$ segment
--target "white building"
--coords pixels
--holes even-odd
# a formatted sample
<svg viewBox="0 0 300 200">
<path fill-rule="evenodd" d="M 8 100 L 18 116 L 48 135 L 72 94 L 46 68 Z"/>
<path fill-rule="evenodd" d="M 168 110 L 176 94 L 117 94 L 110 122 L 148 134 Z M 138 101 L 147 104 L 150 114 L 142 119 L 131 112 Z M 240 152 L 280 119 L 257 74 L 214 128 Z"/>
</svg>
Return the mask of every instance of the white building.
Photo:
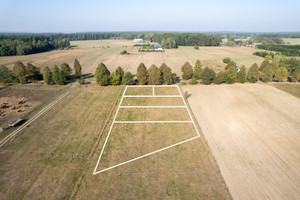
<svg viewBox="0 0 300 200">
<path fill-rule="evenodd" d="M 138 43 L 139 42 L 143 42 L 143 40 L 144 39 L 138 38 L 134 39 L 133 41 Z"/>
</svg>

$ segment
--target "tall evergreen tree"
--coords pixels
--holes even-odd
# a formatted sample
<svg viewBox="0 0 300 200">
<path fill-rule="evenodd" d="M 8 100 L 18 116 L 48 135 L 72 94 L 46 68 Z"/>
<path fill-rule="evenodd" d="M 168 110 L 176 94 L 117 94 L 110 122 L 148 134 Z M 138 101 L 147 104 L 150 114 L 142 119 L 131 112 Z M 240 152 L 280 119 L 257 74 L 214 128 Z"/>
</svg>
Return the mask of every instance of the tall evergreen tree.
<svg viewBox="0 0 300 200">
<path fill-rule="evenodd" d="M 239 72 L 238 71 L 237 78 L 237 82 L 244 83 L 245 83 L 246 79 L 246 69 L 244 65 L 242 65 Z"/>
<path fill-rule="evenodd" d="M 169 85 L 174 83 L 174 81 L 172 75 L 172 71 L 170 67 L 168 67 L 164 62 L 160 67 L 159 69 L 161 73 L 162 80 L 162 84 L 164 84 Z"/>
<path fill-rule="evenodd" d="M 225 67 L 225 69 L 226 71 L 229 67 L 234 66 L 235 68 L 236 64 L 234 61 L 230 60 Z"/>
<path fill-rule="evenodd" d="M 254 83 L 259 79 L 260 75 L 258 66 L 255 62 L 250 68 L 247 74 L 247 79 L 250 81 L 248 82 Z"/>
<path fill-rule="evenodd" d="M 225 71 L 224 75 L 225 77 L 226 82 L 227 84 L 231 84 L 235 82 L 236 81 L 236 77 L 237 75 L 235 66 L 229 66 Z"/>
<path fill-rule="evenodd" d="M 80 77 L 82 73 L 82 68 L 78 60 L 76 59 L 75 58 L 74 64 L 74 68 L 75 76 L 76 78 L 80 78 Z"/>
<path fill-rule="evenodd" d="M 182 66 L 181 71 L 183 74 L 182 73 L 182 78 L 187 80 L 191 78 L 193 75 L 193 69 L 189 62 L 187 62 Z"/>
<path fill-rule="evenodd" d="M 52 75 L 52 79 L 55 84 L 59 85 L 63 85 L 65 80 L 64 77 L 64 75 L 58 67 L 58 66 L 55 65 L 54 69 L 53 67 Z"/>
<path fill-rule="evenodd" d="M 136 75 L 139 85 L 145 85 L 147 82 L 148 77 L 148 73 L 146 68 L 144 64 L 145 63 L 140 63 L 140 64 L 137 69 L 137 73 Z"/>
<path fill-rule="evenodd" d="M 201 64 L 200 60 L 197 60 L 194 67 L 194 76 L 197 80 L 201 79 L 202 68 L 202 64 Z"/>
<path fill-rule="evenodd" d="M 14 63 L 13 72 L 14 76 L 15 76 L 19 83 L 24 84 L 26 83 L 26 71 L 25 66 L 22 62 L 18 61 Z"/>
<path fill-rule="evenodd" d="M 44 83 L 48 85 L 54 84 L 53 83 L 52 76 L 51 69 L 50 71 L 49 67 L 44 67 L 42 71 L 43 75 Z"/>
<path fill-rule="evenodd" d="M 100 63 L 96 69 L 95 75 L 96 81 L 97 84 L 103 86 L 109 85 L 110 83 L 110 73 L 108 69 L 107 68 L 104 63 Z"/>
<path fill-rule="evenodd" d="M 157 67 L 157 66 L 153 64 L 153 66 L 152 64 L 148 71 L 149 79 L 148 83 L 150 84 L 148 85 L 161 85 L 162 83 L 161 73 L 160 71 Z"/>
<path fill-rule="evenodd" d="M 13 73 L 4 65 L 0 65 L 0 84 L 5 85 L 8 83 L 11 83 L 13 80 Z"/>
<path fill-rule="evenodd" d="M 66 78 L 64 79 L 69 79 L 72 72 L 72 70 L 68 64 L 67 63 L 63 63 L 61 66 L 61 70 L 60 68 L 62 76 Z"/>
</svg>

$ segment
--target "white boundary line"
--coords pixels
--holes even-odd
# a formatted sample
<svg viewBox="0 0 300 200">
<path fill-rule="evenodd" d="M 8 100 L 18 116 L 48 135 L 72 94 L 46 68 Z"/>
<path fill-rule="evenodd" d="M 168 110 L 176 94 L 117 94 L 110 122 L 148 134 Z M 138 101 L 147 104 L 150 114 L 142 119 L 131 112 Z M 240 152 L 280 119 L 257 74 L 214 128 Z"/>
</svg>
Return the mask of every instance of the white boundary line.
<svg viewBox="0 0 300 200">
<path fill-rule="evenodd" d="M 157 86 L 149 85 L 143 86 L 145 85 L 142 85 L 138 86 L 126 86 L 119 104 L 115 115 L 112 123 L 105 141 L 99 157 L 96 166 L 94 170 L 93 175 L 103 172 L 128 163 L 145 157 L 159 152 L 170 148 L 184 143 L 195 139 L 200 137 L 200 135 L 192 117 L 186 103 L 178 86 L 179 85 L 173 86 L 175 85 L 163 85 Z M 197 133 L 197 136 L 177 143 L 163 148 L 149 153 L 135 158 L 116 165 L 104 169 L 100 171 L 96 171 L 100 162 L 102 156 L 110 134 L 113 126 L 116 123 L 193 123 L 195 129 Z M 124 106 L 121 106 L 124 97 L 181 97 L 183 102 L 185 106 L 184 106 L 187 110 L 191 119 L 191 121 L 117 121 L 115 120 L 119 111 L 120 108 L 124 108 Z M 125 95 L 126 91 L 128 87 L 153 87 L 153 95 Z M 154 87 L 177 87 L 178 91 L 179 91 L 180 95 L 159 95 L 155 96 L 154 93 Z M 157 107 L 159 106 L 154 106 Z"/>
<path fill-rule="evenodd" d="M 185 106 L 120 106 L 120 108 L 185 108 Z"/>
<path fill-rule="evenodd" d="M 178 85 L 128 85 L 125 87 L 175 87 Z"/>
<path fill-rule="evenodd" d="M 114 168 L 131 162 L 145 157 L 159 152 L 170 148 L 184 143 L 198 138 L 201 136 L 197 136 L 192 138 L 191 138 L 180 142 L 166 147 L 152 152 L 135 158 L 119 164 L 113 166 L 102 170 L 95 173 L 94 171 L 94 175 Z"/>
<path fill-rule="evenodd" d="M 114 123 L 191 123 L 194 121 L 114 121 Z"/>
<path fill-rule="evenodd" d="M 76 86 L 74 85 L 72 85 L 71 88 L 70 88 L 63 94 L 40 111 L 33 117 L 27 121 L 14 131 L 7 136 L 1 141 L 0 142 L 0 147 L 1 147 L 13 137 L 38 118 L 44 113 L 54 106 L 54 105 L 68 94 L 69 94 L 71 90 Z"/>
<path fill-rule="evenodd" d="M 123 97 L 130 97 L 128 98 L 137 97 L 144 97 L 142 98 L 147 97 L 182 97 L 179 95 L 154 95 L 156 96 L 150 95 L 126 95 Z"/>
</svg>

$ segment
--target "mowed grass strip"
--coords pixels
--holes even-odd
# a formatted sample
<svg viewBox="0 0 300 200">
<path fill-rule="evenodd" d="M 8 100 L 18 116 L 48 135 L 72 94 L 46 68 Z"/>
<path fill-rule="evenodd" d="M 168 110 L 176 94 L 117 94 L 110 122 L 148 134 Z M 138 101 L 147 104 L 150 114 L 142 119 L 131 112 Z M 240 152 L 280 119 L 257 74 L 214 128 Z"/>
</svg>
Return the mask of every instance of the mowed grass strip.
<svg viewBox="0 0 300 200">
<path fill-rule="evenodd" d="M 181 97 L 150 97 L 152 98 L 146 97 L 132 97 L 128 98 L 123 98 L 123 100 L 121 106 L 184 106 L 184 104 Z"/>
<path fill-rule="evenodd" d="M 300 98 L 300 84 L 274 84 L 273 86 L 292 95 L 297 97 Z"/>
<path fill-rule="evenodd" d="M 174 123 L 170 124 L 114 124 L 113 128 L 105 148 L 103 154 L 100 164 L 97 170 L 99 171 L 101 170 L 115 165 L 160 149 L 174 144 L 196 136 L 197 134 L 194 127 L 192 123 L 184 124 L 186 123 Z"/>
<path fill-rule="evenodd" d="M 116 121 L 191 121 L 188 112 L 186 108 L 120 108 L 117 116 Z"/>
<path fill-rule="evenodd" d="M 153 95 L 153 88 L 151 87 L 127 87 L 127 89 L 125 95 Z"/>
<path fill-rule="evenodd" d="M 155 95 L 180 95 L 180 94 L 177 87 L 155 87 L 154 89 Z"/>
<path fill-rule="evenodd" d="M 1 148 L 0 155 L 0 195 L 1 199 L 69 199 L 70 196 L 79 177 L 86 171 L 89 156 L 104 124 L 113 108 L 116 101 L 120 96 L 123 87 L 103 87 L 87 86 L 89 87 L 76 88 L 60 102 L 25 129 L 16 137 Z"/>
</svg>

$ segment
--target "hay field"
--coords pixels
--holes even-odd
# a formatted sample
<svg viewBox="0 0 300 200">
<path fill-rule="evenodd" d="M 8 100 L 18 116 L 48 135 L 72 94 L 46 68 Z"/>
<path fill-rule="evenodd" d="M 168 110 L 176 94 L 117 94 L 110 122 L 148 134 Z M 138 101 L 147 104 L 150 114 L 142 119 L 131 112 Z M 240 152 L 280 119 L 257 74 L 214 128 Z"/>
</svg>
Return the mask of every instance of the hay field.
<svg viewBox="0 0 300 200">
<path fill-rule="evenodd" d="M 121 86 L 113 87 L 99 87 L 90 85 L 75 88 L 51 110 L 42 116 L 25 129 L 16 137 L 0 149 L 0 193 L 1 199 L 108 199 L 131 199 L 135 198 L 146 199 L 231 199 L 230 195 L 208 149 L 201 139 L 197 139 L 165 151 L 97 175 L 92 175 L 107 134 L 122 93 L 125 88 Z M 169 127 L 161 127 L 167 132 L 156 132 L 151 125 L 143 127 L 138 126 L 125 128 L 121 126 L 115 129 L 114 139 L 110 149 L 121 149 L 121 151 L 113 151 L 117 154 L 123 152 L 124 148 L 122 140 L 128 145 L 133 141 L 130 147 L 132 153 L 139 153 L 139 148 L 145 150 L 155 148 L 159 145 L 180 140 L 179 136 L 185 138 L 194 132 L 183 134 L 185 130 L 183 126 L 173 129 Z M 125 137 L 126 134 L 137 133 L 135 137 Z M 159 133 L 166 140 L 162 140 L 154 133 Z M 143 136 L 141 130 L 147 130 L 147 134 Z M 134 104 L 134 101 L 130 101 L 126 104 Z M 109 160 L 110 163 L 117 160 Z"/>
<path fill-rule="evenodd" d="M 110 46 L 110 48 L 101 49 L 86 55 L 79 58 L 79 60 L 84 66 L 83 71 L 86 73 L 93 72 L 100 62 L 104 62 L 110 70 L 115 70 L 118 66 L 122 66 L 127 71 L 129 71 L 135 74 L 138 66 L 142 61 L 149 69 L 151 64 L 155 64 L 159 66 L 164 63 L 171 67 L 174 72 L 181 75 L 181 66 L 187 61 L 194 65 L 197 59 L 200 59 L 203 65 L 212 68 L 218 67 L 222 69 L 226 65 L 221 61 L 225 57 L 230 57 L 240 65 L 244 64 L 248 69 L 254 62 L 260 63 L 263 59 L 257 56 L 252 55 L 253 52 L 257 51 L 256 49 L 243 47 L 200 47 L 200 50 L 194 50 L 193 47 L 185 47 L 181 46 L 176 49 L 166 49 L 165 52 L 138 52 L 139 47 L 135 47 L 133 42 L 121 40 L 104 40 L 100 41 L 72 41 L 71 44 L 77 48 L 93 48 L 105 46 Z M 120 55 L 121 50 L 126 50 L 131 54 L 127 55 Z"/>
<path fill-rule="evenodd" d="M 129 71 L 135 74 L 138 66 L 142 61 L 149 68 L 151 64 L 155 64 L 159 67 L 164 62 L 171 67 L 173 71 L 179 75 L 181 74 L 181 66 L 187 61 L 194 65 L 197 59 L 200 59 L 203 65 L 212 68 L 218 67 L 222 69 L 226 65 L 221 61 L 225 57 L 230 57 L 240 65 L 244 64 L 248 68 L 255 62 L 260 63 L 263 59 L 260 57 L 252 55 L 253 52 L 257 51 L 256 49 L 243 47 L 200 47 L 200 50 L 194 50 L 193 47 L 185 47 L 181 46 L 176 49 L 166 49 L 165 52 L 138 52 L 139 47 L 133 45 L 137 43 L 126 40 L 95 40 L 91 41 L 71 41 L 72 50 L 59 50 L 35 54 L 23 56 L 0 57 L 0 65 L 2 64 L 9 65 L 11 68 L 13 63 L 19 60 L 25 63 L 31 63 L 39 67 L 58 65 L 62 64 L 64 62 L 68 63 L 72 66 L 76 57 L 79 60 L 83 67 L 83 73 L 93 73 L 100 62 L 104 62 L 110 70 L 115 70 L 118 66 L 122 66 L 127 71 Z M 127 55 L 120 55 L 121 50 L 126 50 L 131 54 Z"/>
<path fill-rule="evenodd" d="M 239 85 L 201 86 L 190 86 L 184 87 L 184 90 L 189 92 L 191 96 L 188 100 L 197 120 L 219 166 L 222 174 L 231 194 L 234 199 L 300 199 L 300 138 L 300 99 L 269 85 L 253 84 Z"/>
<path fill-rule="evenodd" d="M 285 44 L 295 45 L 299 45 L 300 43 L 300 38 L 286 38 L 284 39 L 283 39 Z"/>
</svg>

